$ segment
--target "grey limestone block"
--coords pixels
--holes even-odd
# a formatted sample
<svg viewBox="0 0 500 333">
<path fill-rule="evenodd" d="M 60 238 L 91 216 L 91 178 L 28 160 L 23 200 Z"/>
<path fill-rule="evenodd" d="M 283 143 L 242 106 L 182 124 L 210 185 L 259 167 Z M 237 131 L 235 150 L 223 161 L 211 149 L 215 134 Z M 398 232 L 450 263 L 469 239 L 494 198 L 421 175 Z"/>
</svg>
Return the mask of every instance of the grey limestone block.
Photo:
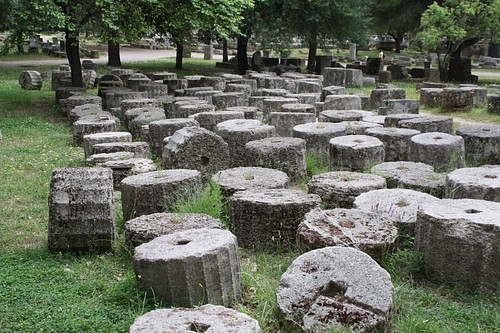
<svg viewBox="0 0 500 333">
<path fill-rule="evenodd" d="M 485 291 L 496 292 L 500 289 L 500 247 L 499 243 L 500 235 L 500 221 L 498 217 L 500 213 L 500 204 L 496 202 L 470 199 L 447 199 L 422 205 L 418 211 L 415 236 L 415 248 L 423 253 L 428 275 L 433 279 L 445 281 L 451 284 L 459 284 L 473 290 L 481 289 Z"/>
<path fill-rule="evenodd" d="M 152 122 L 166 119 L 165 114 L 163 109 L 159 108 L 153 108 L 139 114 L 134 118 L 129 120 L 128 127 L 133 137 L 138 138 L 144 137 L 143 129 L 145 125 L 149 125 Z M 143 139 L 145 140 L 148 138 L 146 137 Z M 126 112 L 130 112 L 130 110 Z"/>
<path fill-rule="evenodd" d="M 191 307 L 196 305 L 209 304 L 231 306 L 240 302 L 242 291 L 240 272 L 240 262 L 236 237 L 230 232 L 225 230 L 204 228 L 181 231 L 158 237 L 135 248 L 133 260 L 134 268 L 140 288 L 148 292 L 153 292 L 155 296 L 163 300 L 166 304 Z"/>
<path fill-rule="evenodd" d="M 180 197 L 189 195 L 202 190 L 202 181 L 201 174 L 198 170 L 176 169 L 150 172 L 127 177 L 121 182 L 120 186 L 122 194 L 122 205 L 124 221 L 143 215 L 162 212 L 168 212 L 172 206 Z"/>
<path fill-rule="evenodd" d="M 305 140 L 299 138 L 285 137 L 273 137 L 250 141 L 245 145 L 246 165 L 249 166 L 261 167 L 280 170 L 284 172 L 289 176 L 291 180 L 298 180 L 303 179 L 306 175 L 306 144 Z"/>
<path fill-rule="evenodd" d="M 411 138 L 415 135 L 420 134 L 420 131 L 411 129 L 388 127 L 382 127 L 378 128 L 370 128 L 366 130 L 366 134 L 377 138 L 383 142 L 385 150 L 385 156 L 384 160 L 387 162 L 396 161 L 405 161 L 409 159 L 409 154 Z"/>
<path fill-rule="evenodd" d="M 131 133 L 127 132 L 107 132 L 103 133 L 99 133 L 89 134 L 83 136 L 83 141 L 84 155 L 87 159 L 90 155 L 94 154 L 93 147 L 96 144 L 102 143 L 123 142 L 132 142 L 132 137 Z"/>
<path fill-rule="evenodd" d="M 149 83 L 144 83 L 139 85 L 138 89 L 142 92 L 145 92 L 147 98 L 155 98 L 163 96 L 168 95 L 168 86 L 162 83 L 147 82 Z"/>
<path fill-rule="evenodd" d="M 97 163 L 97 167 L 98 166 L 111 169 L 113 172 L 113 183 L 115 190 L 120 190 L 120 185 L 122 180 L 127 177 L 157 170 L 156 164 L 153 160 L 145 158 L 137 158 L 135 157 L 133 158 L 106 161 L 101 163 Z"/>
<path fill-rule="evenodd" d="M 443 88 L 421 88 L 420 91 L 420 103 L 424 106 L 431 108 L 436 108 L 440 106 L 441 106 L 441 104 Z"/>
<path fill-rule="evenodd" d="M 102 101 L 101 97 L 87 93 L 85 94 L 74 95 L 64 99 L 60 99 L 58 103 L 60 109 L 63 114 L 68 115 L 71 110 L 75 107 L 80 105 L 89 104 L 94 104 L 98 105 L 102 107 Z"/>
<path fill-rule="evenodd" d="M 148 242 L 157 237 L 162 236 L 176 232 L 194 229 L 208 228 L 223 229 L 224 227 L 221 221 L 205 214 L 185 213 L 155 213 L 153 214 L 143 215 L 130 220 L 125 223 L 125 241 L 128 248 L 133 253 L 135 247 Z"/>
<path fill-rule="evenodd" d="M 102 114 L 106 115 L 110 115 L 112 114 L 103 110 L 101 105 L 95 104 L 82 104 L 84 105 L 79 105 L 70 110 L 68 114 L 68 118 L 70 123 L 73 123 L 78 120 L 84 117 L 93 116 L 100 117 L 98 116 Z"/>
<path fill-rule="evenodd" d="M 267 121 L 270 113 L 273 112 L 282 112 L 283 110 L 283 105 L 285 105 L 293 103 L 298 103 L 298 99 L 294 98 L 282 97 L 269 97 L 265 99 L 263 99 L 262 106 L 263 116 L 266 121 Z"/>
<path fill-rule="evenodd" d="M 364 121 L 343 121 L 339 123 L 341 124 L 345 124 L 347 127 L 347 135 L 367 135 L 367 130 L 371 128 L 379 128 L 383 127 L 383 126 L 377 123 L 370 122 Z"/>
<path fill-rule="evenodd" d="M 196 120 L 189 118 L 173 118 L 171 119 L 166 119 L 162 120 L 154 121 L 149 124 L 149 143 L 150 143 L 152 152 L 157 156 L 161 156 L 165 144 L 164 139 L 172 135 L 177 131 L 185 127 L 195 126 L 199 126 L 199 124 Z"/>
<path fill-rule="evenodd" d="M 48 245 L 50 250 L 64 252 L 95 251 L 103 252 L 112 250 L 112 244 L 114 239 L 115 219 L 113 200 L 113 183 L 111 170 L 106 168 L 62 168 L 53 170 L 48 201 L 49 210 L 48 233 Z"/>
<path fill-rule="evenodd" d="M 313 209 L 305 215 L 304 220 L 299 224 L 297 232 L 297 245 L 302 252 L 306 252 L 315 249 L 331 246 L 353 247 L 366 253 L 376 260 L 380 260 L 389 252 L 395 248 L 398 234 L 397 226 L 391 221 L 376 213 L 354 209 L 337 208 L 330 210 Z"/>
<path fill-rule="evenodd" d="M 446 190 L 451 198 L 460 199 L 464 198 L 485 200 L 490 201 L 500 202 L 500 166 L 496 165 L 485 165 L 478 167 L 464 168 L 455 170 L 449 173 L 446 177 Z"/>
<path fill-rule="evenodd" d="M 92 149 L 94 154 L 122 152 L 129 152 L 133 153 L 133 158 L 144 158 L 149 159 L 151 154 L 150 153 L 150 148 L 148 142 L 138 141 L 133 142 L 116 142 L 98 143 L 93 145 Z"/>
<path fill-rule="evenodd" d="M 473 104 L 473 99 L 474 95 L 473 91 L 468 89 L 454 88 L 444 88 L 441 94 L 441 105 L 444 111 L 449 112 L 468 112 L 472 110 Z"/>
<path fill-rule="evenodd" d="M 373 174 L 345 171 L 335 171 L 314 175 L 308 185 L 308 193 L 319 195 L 322 201 L 322 205 L 327 208 L 352 208 L 356 197 L 363 193 L 373 190 L 386 188 L 386 182 L 383 177 Z"/>
<path fill-rule="evenodd" d="M 282 171 L 273 169 L 257 167 L 238 167 L 236 168 L 226 169 L 218 172 L 212 176 L 212 181 L 218 184 L 224 197 L 228 198 L 238 191 L 250 190 L 287 188 L 289 184 L 290 180 L 286 173 Z"/>
<path fill-rule="evenodd" d="M 246 104 L 245 93 L 241 92 L 228 92 L 224 93 L 218 94 L 212 96 L 212 102 L 216 110 L 224 110 L 228 107 L 239 106 L 245 106 Z"/>
<path fill-rule="evenodd" d="M 325 101 L 326 96 L 331 95 L 345 95 L 346 93 L 344 86 L 330 86 L 332 85 L 323 87 L 322 91 L 321 92 L 321 101 Z"/>
<path fill-rule="evenodd" d="M 22 89 L 29 90 L 40 90 L 42 87 L 43 81 L 42 77 L 40 73 L 36 71 L 24 71 L 20 73 L 19 80 L 18 80 L 20 85 Z"/>
<path fill-rule="evenodd" d="M 319 122 L 328 122 L 339 123 L 343 121 L 361 121 L 363 118 L 363 113 L 356 110 L 324 110 L 319 113 Z"/>
<path fill-rule="evenodd" d="M 116 120 L 112 119 L 103 119 L 83 118 L 73 123 L 72 127 L 73 135 L 73 141 L 76 145 L 81 146 L 83 145 L 83 138 L 85 135 L 98 133 L 111 132 L 117 132 L 119 129 L 119 125 Z"/>
<path fill-rule="evenodd" d="M 324 110 L 362 110 L 362 105 L 360 96 L 355 95 L 329 95 L 325 97 Z"/>
<path fill-rule="evenodd" d="M 347 125 L 338 123 L 314 122 L 297 125 L 293 128 L 293 136 L 299 138 L 306 140 L 306 146 L 307 152 L 319 159 L 328 160 L 329 158 L 329 141 L 335 137 L 347 135 Z"/>
<path fill-rule="evenodd" d="M 414 190 L 429 194 L 439 198 L 442 198 L 446 193 L 445 189 L 446 181 L 446 173 L 434 173 L 434 168 L 430 165 L 418 162 L 404 161 L 399 161 L 395 162 L 386 162 L 376 165 L 371 168 L 371 173 L 384 177 L 386 179 L 388 188 L 402 188 Z"/>
<path fill-rule="evenodd" d="M 411 137 L 409 154 L 408 156 L 410 161 L 420 162 L 432 165 L 436 171 L 440 172 L 452 169 L 463 167 L 465 162 L 465 149 L 463 137 L 437 132 L 430 132 L 415 135 Z"/>
<path fill-rule="evenodd" d="M 258 248 L 266 250 L 277 249 L 288 251 L 296 245 L 296 232 L 298 225 L 302 220 L 305 214 L 314 208 L 319 207 L 320 201 L 319 195 L 311 194 L 306 194 L 298 190 L 282 189 L 255 189 L 236 192 L 231 198 L 229 202 L 229 217 L 231 229 L 238 238 L 239 245 L 246 248 Z"/>
<path fill-rule="evenodd" d="M 387 99 L 382 102 L 382 106 L 379 110 L 378 115 L 396 114 L 419 114 L 420 101 L 415 99 Z"/>
<path fill-rule="evenodd" d="M 330 151 L 330 163 L 332 167 L 346 170 L 363 172 L 373 165 L 381 163 L 384 161 L 385 152 L 383 143 L 377 138 L 365 135 L 348 135 L 331 139 L 329 143 Z"/>
<path fill-rule="evenodd" d="M 316 115 L 313 113 L 284 112 L 271 112 L 268 117 L 269 125 L 276 127 L 276 135 L 283 137 L 293 137 L 293 128 L 298 125 L 315 122 L 316 120 Z"/>
<path fill-rule="evenodd" d="M 257 320 L 235 310 L 217 305 L 208 304 L 195 308 L 180 308 L 160 309 L 151 311 L 135 319 L 129 330 L 129 333 L 140 333 L 189 332 L 223 333 L 260 333 L 261 331 Z"/>
<path fill-rule="evenodd" d="M 162 166 L 168 169 L 179 169 L 188 168 L 197 170 L 201 173 L 203 180 L 208 180 L 215 173 L 229 167 L 229 151 L 228 144 L 218 135 L 204 128 L 194 127 L 185 127 L 177 131 L 166 140 L 162 155 Z"/>
<path fill-rule="evenodd" d="M 125 126 L 129 126 L 127 121 L 130 119 L 125 119 L 125 113 L 131 109 L 146 108 L 158 108 L 162 107 L 158 99 L 148 98 L 142 97 L 144 98 L 136 98 L 126 99 L 124 98 L 120 100 L 119 105 L 121 112 L 120 116 L 117 117 L 125 121 Z"/>
<path fill-rule="evenodd" d="M 408 189 L 401 189 L 386 189 L 374 190 L 360 194 L 354 201 L 354 208 L 376 213 L 388 218 L 398 226 L 400 234 L 413 237 L 415 234 L 415 226 L 418 208 L 440 199 L 426 193 Z"/>
<path fill-rule="evenodd" d="M 371 108 L 377 110 L 379 109 L 379 107 L 383 106 L 384 100 L 393 99 L 405 99 L 406 97 L 406 93 L 404 89 L 373 89 L 370 95 L 371 101 Z"/>
<path fill-rule="evenodd" d="M 425 117 L 424 115 L 418 114 L 393 114 L 391 115 L 386 115 L 384 119 L 384 126 L 387 127 L 400 127 L 399 123 L 404 120 Z"/>
<path fill-rule="evenodd" d="M 409 119 L 403 119 L 398 122 L 398 127 L 403 128 L 407 128 L 417 130 L 421 132 L 421 133 L 436 132 L 451 134 L 453 133 L 453 118 L 445 116 L 426 116 L 422 117 L 417 117 Z"/>
<path fill-rule="evenodd" d="M 228 120 L 241 119 L 245 119 L 245 113 L 242 111 L 230 111 L 224 110 L 226 111 L 220 111 L 202 112 L 189 116 L 198 122 L 200 127 L 204 128 L 213 132 L 215 132 L 217 124 Z"/>
<path fill-rule="evenodd" d="M 123 160 L 130 159 L 135 157 L 134 153 L 129 151 L 118 151 L 120 152 L 106 153 L 102 153 L 90 155 L 86 160 L 87 163 L 94 166 L 98 164 L 101 164 L 110 161 L 118 161 Z"/>
<path fill-rule="evenodd" d="M 456 134 L 460 136 L 464 139 L 465 151 L 465 158 L 467 162 L 475 164 L 500 164 L 500 125 L 496 124 L 482 124 L 470 124 L 462 126 L 457 129 Z"/>
<path fill-rule="evenodd" d="M 286 320 L 297 324 L 306 332 L 322 332 L 334 328 L 339 329 L 348 327 L 355 332 L 389 331 L 390 319 L 394 304 L 394 290 L 389 273 L 382 268 L 368 255 L 354 248 L 332 246 L 307 252 L 295 259 L 282 276 L 277 293 L 278 310 Z"/>
</svg>

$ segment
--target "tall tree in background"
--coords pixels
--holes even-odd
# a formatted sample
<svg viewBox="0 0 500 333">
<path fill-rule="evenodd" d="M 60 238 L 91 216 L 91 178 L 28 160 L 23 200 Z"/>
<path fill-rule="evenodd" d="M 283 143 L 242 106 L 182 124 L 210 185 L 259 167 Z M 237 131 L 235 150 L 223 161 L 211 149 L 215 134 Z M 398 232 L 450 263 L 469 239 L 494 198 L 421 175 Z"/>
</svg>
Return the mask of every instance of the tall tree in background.
<svg viewBox="0 0 500 333">
<path fill-rule="evenodd" d="M 284 7 L 284 14 L 286 25 L 292 33 L 301 37 L 308 46 L 309 50 L 308 55 L 308 69 L 314 68 L 315 60 L 318 47 L 333 39 L 339 42 L 349 40 L 352 42 L 357 42 L 366 39 L 370 20 L 368 16 L 371 1 L 363 0 L 286 0 Z"/>
<path fill-rule="evenodd" d="M 475 44 L 482 38 L 490 38 L 494 40 L 499 37 L 500 29 L 500 0 L 471 0 L 467 1 L 451 0 L 445 0 L 442 5 L 433 2 L 423 14 L 421 20 L 421 31 L 418 36 L 422 40 L 424 47 L 433 50 L 438 50 L 442 48 L 443 40 L 445 43 L 445 55 L 440 63 L 440 68 L 445 77 L 451 81 L 464 82 L 471 80 L 470 69 L 466 67 L 468 62 L 463 60 L 461 54 L 464 49 Z"/>
<path fill-rule="evenodd" d="M 372 28 L 374 32 L 381 34 L 389 34 L 395 41 L 395 52 L 400 53 L 401 49 L 401 45 L 404 35 L 409 32 L 414 31 L 420 26 L 420 19 L 422 14 L 433 1 L 431 0 L 387 0 L 381 1 L 373 2 L 371 11 L 372 15 Z"/>
<path fill-rule="evenodd" d="M 230 34 L 238 33 L 238 28 L 239 24 L 242 19 L 242 12 L 253 5 L 253 0 L 182 0 L 180 1 L 168 0 L 166 1 L 152 1 L 152 7 L 148 10 L 151 14 L 151 17 L 155 32 L 166 34 L 170 34 L 177 47 L 176 54 L 176 68 L 182 68 L 183 51 L 184 45 L 190 43 L 193 39 L 193 31 L 197 29 L 211 31 L 217 34 L 223 38 L 228 38 Z"/>
</svg>

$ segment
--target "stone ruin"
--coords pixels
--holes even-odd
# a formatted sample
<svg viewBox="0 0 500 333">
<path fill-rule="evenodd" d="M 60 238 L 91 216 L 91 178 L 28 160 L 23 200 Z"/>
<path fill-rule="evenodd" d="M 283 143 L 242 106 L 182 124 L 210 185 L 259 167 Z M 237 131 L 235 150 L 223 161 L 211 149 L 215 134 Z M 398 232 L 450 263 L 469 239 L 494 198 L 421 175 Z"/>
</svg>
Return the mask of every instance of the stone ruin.
<svg viewBox="0 0 500 333">
<path fill-rule="evenodd" d="M 496 142 L 500 137 L 496 125 L 463 126 L 454 133 L 452 118 L 420 115 L 420 106 L 439 105 L 455 110 L 481 105 L 485 100 L 483 88 L 472 86 L 435 88 L 431 83 L 421 89 L 421 100 L 407 99 L 404 91 L 389 84 L 379 84 L 369 96 L 347 94 L 344 87 L 361 86 L 359 72 L 351 69 L 334 69 L 326 67 L 323 75 L 292 73 L 275 74 L 250 72 L 245 76 L 222 74 L 216 77 L 194 76 L 179 79 L 171 73 L 151 73 L 147 76 L 130 70 L 116 70 L 99 82 L 99 97 L 77 88 L 64 87 L 65 71 L 53 76 L 58 104 L 73 125 L 75 143 L 84 147 L 85 158 L 97 173 L 106 170 L 105 186 L 97 174 L 77 179 L 70 175 L 80 173 L 78 169 L 68 171 L 61 180 L 53 180 L 49 202 L 49 247 L 54 250 L 83 251 L 89 249 L 112 250 L 115 217 L 110 217 L 113 188 L 121 194 L 127 246 L 134 255 L 134 264 L 141 289 L 152 290 L 166 302 L 180 306 L 191 306 L 209 303 L 231 306 L 240 301 L 242 291 L 236 242 L 243 247 L 269 251 L 299 249 L 306 252 L 295 260 L 283 276 L 278 291 L 278 308 L 284 318 L 310 331 L 349 324 L 359 331 L 387 328 L 393 305 L 391 277 L 368 255 L 378 258 L 398 246 L 400 237 L 416 237 L 416 249 L 423 252 L 432 276 L 474 287 L 473 277 L 478 274 L 480 288 L 491 289 L 499 269 L 486 256 L 474 267 L 455 268 L 445 264 L 455 254 L 442 252 L 438 231 L 446 232 L 452 223 L 435 217 L 434 212 L 444 205 L 465 213 L 457 228 L 469 222 L 479 226 L 471 238 L 484 237 L 493 245 L 499 233 L 488 212 L 496 210 L 496 167 L 462 168 L 465 161 L 473 160 L 482 164 L 497 164 Z M 179 321 L 164 320 L 162 311 L 150 313 L 137 319 L 130 331 L 146 327 L 174 327 L 187 324 L 191 329 L 221 327 L 230 332 L 221 316 L 230 316 L 242 325 L 239 331 L 259 332 L 258 325 L 241 314 L 221 306 L 208 305 L 195 309 L 178 308 L 164 311 L 179 313 Z M 206 216 L 170 213 L 172 203 L 181 197 L 199 192 L 209 179 L 220 186 L 229 213 L 228 232 L 221 222 Z M 313 177 L 308 186 L 309 193 L 289 189 L 290 183 L 306 177 L 305 163 L 307 155 L 327 161 L 331 171 Z M 89 214 L 102 214 L 99 228 L 83 223 Z M 99 208 L 89 212 L 96 201 L 84 205 L 91 191 L 99 191 Z M 449 241 L 469 249 L 474 239 L 450 237 Z M 79 199 L 60 206 L 64 191 Z M 439 199 L 449 197 L 476 199 L 477 204 L 467 201 Z M 77 223 L 71 212 L 82 201 Z M 211 273 L 202 278 L 196 272 L 204 267 Z M 182 279 L 183 289 L 178 287 L 174 279 Z M 72 182 L 63 192 L 60 183 Z M 368 280 L 365 275 L 367 268 L 372 272 Z M 460 270 L 461 279 L 453 277 Z M 73 234 L 78 229 L 78 242 Z"/>
</svg>

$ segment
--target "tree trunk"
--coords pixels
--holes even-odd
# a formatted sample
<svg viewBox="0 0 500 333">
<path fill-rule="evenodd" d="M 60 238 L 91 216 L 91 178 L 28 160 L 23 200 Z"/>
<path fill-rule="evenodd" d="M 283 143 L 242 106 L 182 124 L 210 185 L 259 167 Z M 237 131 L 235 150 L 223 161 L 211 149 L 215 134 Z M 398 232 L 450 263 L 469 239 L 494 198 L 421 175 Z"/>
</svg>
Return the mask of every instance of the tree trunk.
<svg viewBox="0 0 500 333">
<path fill-rule="evenodd" d="M 238 68 L 238 72 L 240 75 L 244 75 L 248 69 L 248 58 L 247 54 L 248 38 L 243 36 L 241 36 L 237 38 L 237 52 Z"/>
<path fill-rule="evenodd" d="M 72 31 L 65 28 L 66 52 L 71 71 L 72 86 L 77 87 L 83 87 L 82 67 L 81 66 L 79 47 L 79 31 Z"/>
<path fill-rule="evenodd" d="M 175 68 L 178 69 L 182 69 L 183 65 L 183 49 L 184 51 L 183 43 L 179 41 L 176 41 L 176 61 Z"/>
<path fill-rule="evenodd" d="M 308 58 L 307 72 L 314 72 L 315 68 L 315 62 L 317 51 L 317 44 L 315 41 L 309 43 Z"/>
<path fill-rule="evenodd" d="M 498 44 L 493 42 L 494 41 L 490 41 L 488 49 L 488 56 L 496 58 L 500 57 L 500 53 L 499 46 Z"/>
<path fill-rule="evenodd" d="M 222 60 L 223 62 L 227 62 L 229 61 L 228 52 L 228 48 L 227 41 L 225 38 L 223 41 L 223 55 Z"/>
<path fill-rule="evenodd" d="M 450 61 L 448 69 L 448 78 L 450 81 L 466 83 L 464 82 L 471 82 L 473 77 L 471 73 L 470 59 L 462 59 L 461 54 L 463 49 L 473 45 L 479 41 L 479 38 L 475 37 L 468 37 L 461 42 L 455 45 L 451 48 L 450 55 Z"/>
<path fill-rule="evenodd" d="M 400 54 L 401 52 L 401 48 L 402 36 L 396 36 L 395 38 L 394 36 L 395 44 L 395 53 Z"/>
<path fill-rule="evenodd" d="M 108 65 L 111 66 L 121 67 L 120 50 L 120 48 L 119 43 L 109 40 L 108 43 Z"/>
</svg>

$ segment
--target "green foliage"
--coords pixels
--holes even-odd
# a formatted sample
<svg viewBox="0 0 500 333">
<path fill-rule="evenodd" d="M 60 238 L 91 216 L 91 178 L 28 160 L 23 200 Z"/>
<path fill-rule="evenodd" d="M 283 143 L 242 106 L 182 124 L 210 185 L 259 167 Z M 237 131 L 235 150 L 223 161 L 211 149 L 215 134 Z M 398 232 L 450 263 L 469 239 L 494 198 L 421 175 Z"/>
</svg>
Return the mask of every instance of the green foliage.
<svg viewBox="0 0 500 333">
<path fill-rule="evenodd" d="M 312 154 L 308 152 L 306 155 L 306 165 L 307 175 L 309 178 L 315 175 L 328 172 L 331 171 L 331 167 L 329 162 L 328 159 Z"/>
<path fill-rule="evenodd" d="M 179 197 L 172 206 L 172 212 L 177 213 L 199 213 L 208 215 L 221 220 L 222 221 L 226 221 L 227 219 L 225 215 L 225 204 L 223 195 L 217 183 L 210 181 L 201 192 L 193 191 L 184 196 Z"/>
</svg>

